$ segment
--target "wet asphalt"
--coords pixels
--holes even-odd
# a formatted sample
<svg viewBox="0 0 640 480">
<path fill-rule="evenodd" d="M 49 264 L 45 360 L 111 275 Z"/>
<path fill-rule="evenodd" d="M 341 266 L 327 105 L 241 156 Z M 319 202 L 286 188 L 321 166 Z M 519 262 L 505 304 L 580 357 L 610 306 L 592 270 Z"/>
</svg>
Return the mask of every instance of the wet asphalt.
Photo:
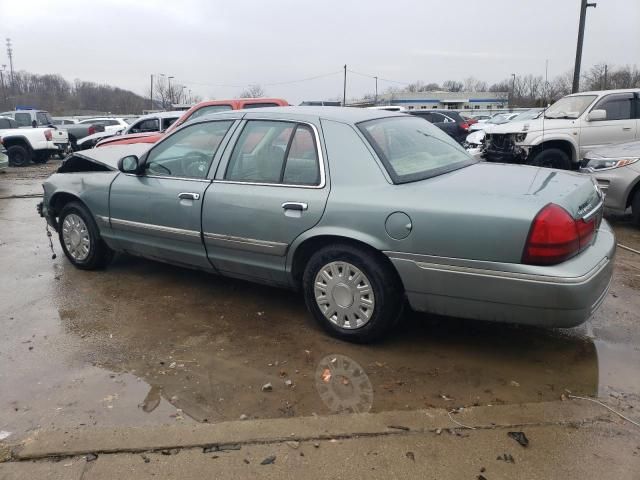
<svg viewBox="0 0 640 480">
<path fill-rule="evenodd" d="M 81 428 L 94 425 L 107 426 L 210 422 L 247 418 L 273 418 L 321 414 L 522 403 L 557 400 L 565 393 L 640 401 L 640 255 L 618 248 L 614 281 L 606 301 L 590 321 L 576 329 L 548 330 L 407 313 L 396 331 L 383 343 L 367 346 L 344 343 L 326 336 L 310 319 L 300 294 L 228 279 L 119 254 L 108 270 L 93 272 L 77 271 L 65 258 L 54 235 L 56 258 L 52 260 L 44 223 L 35 210 L 41 183 L 59 162 L 45 165 L 11 169 L 0 176 L 0 430 L 17 435 L 39 428 Z M 625 217 L 611 219 L 619 242 L 640 251 L 640 230 Z"/>
</svg>

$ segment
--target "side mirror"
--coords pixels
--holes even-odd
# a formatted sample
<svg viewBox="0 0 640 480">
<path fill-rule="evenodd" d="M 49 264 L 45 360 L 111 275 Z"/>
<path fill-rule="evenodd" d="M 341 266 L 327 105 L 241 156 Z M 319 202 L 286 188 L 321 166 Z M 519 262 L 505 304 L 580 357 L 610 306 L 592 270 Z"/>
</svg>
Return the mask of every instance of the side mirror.
<svg viewBox="0 0 640 480">
<path fill-rule="evenodd" d="M 595 121 L 606 120 L 607 116 L 607 114 L 606 110 L 600 109 L 595 109 L 590 112 L 587 116 L 587 121 Z"/>
<path fill-rule="evenodd" d="M 122 158 L 118 160 L 118 168 L 120 172 L 131 174 L 138 174 L 140 169 L 140 162 L 139 158 L 135 155 L 129 155 Z"/>
</svg>

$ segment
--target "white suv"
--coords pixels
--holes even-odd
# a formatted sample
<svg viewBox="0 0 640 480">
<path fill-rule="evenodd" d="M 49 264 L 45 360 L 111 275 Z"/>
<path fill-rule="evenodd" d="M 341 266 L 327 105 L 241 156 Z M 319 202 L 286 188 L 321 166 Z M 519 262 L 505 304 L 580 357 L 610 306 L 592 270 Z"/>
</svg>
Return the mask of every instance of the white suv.
<svg viewBox="0 0 640 480">
<path fill-rule="evenodd" d="M 563 97 L 547 109 L 542 117 L 534 120 L 518 121 L 498 125 L 486 135 L 483 150 L 483 157 L 489 161 L 526 164 L 563 169 L 575 169 L 586 152 L 600 146 L 634 140 L 640 137 L 640 89 L 618 90 L 584 92 Z"/>
</svg>

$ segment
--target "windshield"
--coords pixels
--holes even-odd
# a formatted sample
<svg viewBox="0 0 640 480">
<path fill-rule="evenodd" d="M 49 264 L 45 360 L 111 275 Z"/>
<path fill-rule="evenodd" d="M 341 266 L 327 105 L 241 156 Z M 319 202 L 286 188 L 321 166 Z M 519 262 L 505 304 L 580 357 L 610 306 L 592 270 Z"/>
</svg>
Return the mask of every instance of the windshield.
<svg viewBox="0 0 640 480">
<path fill-rule="evenodd" d="M 499 124 L 506 123 L 510 120 L 507 114 L 498 114 L 486 121 L 486 123 L 495 124 Z"/>
<path fill-rule="evenodd" d="M 579 95 L 577 96 L 570 96 L 560 99 L 547 109 L 545 116 L 545 118 L 552 119 L 564 118 L 571 119 L 577 119 L 596 98 L 596 95 Z"/>
<path fill-rule="evenodd" d="M 539 117 L 542 111 L 543 110 L 533 109 L 522 112 L 513 118 L 512 121 L 519 121 L 535 119 Z"/>
<path fill-rule="evenodd" d="M 206 106 L 194 111 L 191 115 L 187 120 L 192 120 L 199 117 L 206 115 L 223 111 L 227 111 L 232 110 L 231 105 L 223 104 L 225 105 L 214 105 Z"/>
<path fill-rule="evenodd" d="M 403 183 L 425 179 L 467 166 L 476 161 L 453 139 L 436 127 L 420 119 L 409 117 L 403 118 L 391 117 L 363 122 L 357 125 L 378 155 L 395 183 Z"/>
</svg>

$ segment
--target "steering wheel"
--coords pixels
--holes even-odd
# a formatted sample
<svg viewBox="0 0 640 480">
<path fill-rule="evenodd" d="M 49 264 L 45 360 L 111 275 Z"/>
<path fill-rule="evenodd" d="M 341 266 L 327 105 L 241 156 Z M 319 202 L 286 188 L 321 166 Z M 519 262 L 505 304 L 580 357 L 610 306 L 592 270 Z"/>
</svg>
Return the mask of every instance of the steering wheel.
<svg viewBox="0 0 640 480">
<path fill-rule="evenodd" d="M 171 170 L 160 163 L 152 162 L 148 164 L 147 163 L 146 169 L 150 171 L 153 174 L 158 174 L 163 175 L 161 174 L 171 175 Z"/>
<path fill-rule="evenodd" d="M 189 177 L 204 178 L 208 170 L 210 158 L 207 154 L 197 151 L 193 151 L 185 155 L 181 160 L 181 164 L 184 174 Z"/>
</svg>

